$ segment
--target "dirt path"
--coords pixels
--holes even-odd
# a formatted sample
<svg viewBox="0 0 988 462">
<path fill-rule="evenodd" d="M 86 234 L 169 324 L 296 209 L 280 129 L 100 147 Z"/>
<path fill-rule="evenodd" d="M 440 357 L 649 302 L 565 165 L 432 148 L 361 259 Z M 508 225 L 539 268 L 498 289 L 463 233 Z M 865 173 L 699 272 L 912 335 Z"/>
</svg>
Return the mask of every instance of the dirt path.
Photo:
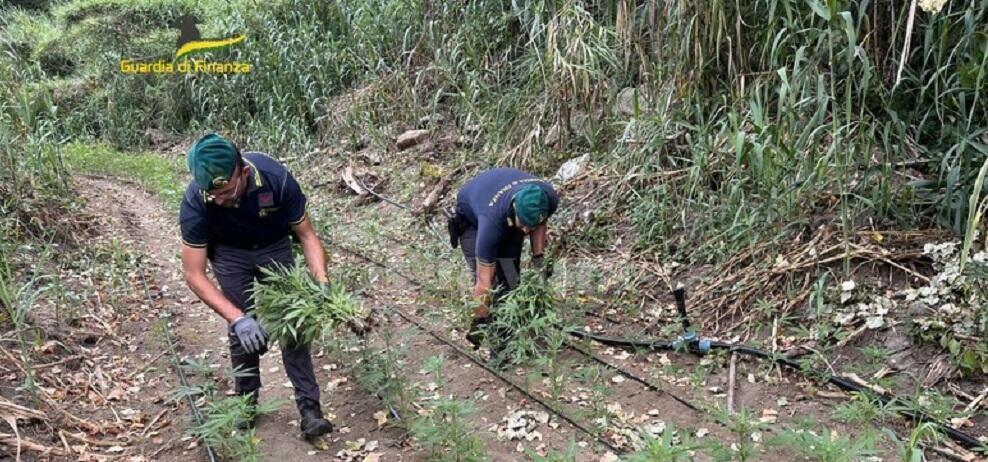
<svg viewBox="0 0 988 462">
<path fill-rule="evenodd" d="M 396 316 L 381 315 L 384 321 L 370 343 L 381 345 L 380 331 L 388 331 L 401 356 L 396 364 L 403 381 L 401 385 L 418 396 L 410 410 L 420 415 L 428 412 L 436 402 L 447 400 L 472 401 L 475 410 L 464 423 L 483 443 L 488 460 L 530 460 L 527 452 L 564 451 L 573 443 L 579 462 L 604 460 L 605 448 L 554 415 L 528 429 L 539 434 L 530 440 L 503 438 L 505 421 L 521 412 L 545 413 L 544 409 L 440 342 Z M 387 410 L 380 400 L 361 386 L 355 365 L 367 358 L 360 358 L 360 349 L 344 341 L 313 352 L 316 373 L 323 390 L 323 408 L 338 429 L 329 437 L 329 450 L 317 450 L 298 436 L 298 416 L 291 399 L 291 390 L 276 348 L 261 361 L 262 401 L 278 400 L 284 403 L 277 412 L 261 418 L 257 429 L 263 460 L 329 460 L 362 461 L 369 453 L 381 461 L 428 460 L 428 451 L 408 440 L 401 429 L 379 423 L 381 413 Z M 224 323 L 186 288 L 180 273 L 178 230 L 174 214 L 167 212 L 156 198 L 140 189 L 107 180 L 82 178 L 80 190 L 93 212 L 104 218 L 106 233 L 121 237 L 154 264 L 145 269 L 152 275 L 157 310 L 173 315 L 171 325 L 184 357 L 221 370 L 229 367 Z M 689 410 L 666 395 L 646 390 L 629 380 L 620 379 L 610 370 L 601 379 L 609 392 L 602 402 L 592 403 L 593 387 L 573 381 L 561 401 L 555 403 L 567 414 L 588 427 L 600 416 L 609 416 L 605 437 L 614 442 L 632 435 L 608 433 L 623 426 L 631 433 L 649 427 L 673 425 L 681 431 L 729 444 L 738 437 L 706 413 Z M 382 301 L 414 314 L 445 335 L 455 328 L 418 290 L 379 269 L 368 273 L 375 295 L 363 301 L 383 311 Z M 601 351 L 604 359 L 639 373 L 681 396 L 697 399 L 697 391 L 684 381 L 661 372 L 667 364 L 636 361 L 635 357 L 609 349 Z M 169 415 L 177 424 L 151 460 L 206 460 L 205 452 L 177 431 L 189 428 L 189 412 L 184 403 Z M 801 400 L 798 393 L 771 393 L 762 387 L 746 383 L 739 386 L 739 400 L 758 409 L 775 407 L 778 396 L 791 396 L 787 416 L 825 414 L 818 402 Z M 546 377 L 521 368 L 507 372 L 507 377 L 545 399 L 550 396 Z M 392 245 L 384 251 L 390 264 L 399 267 L 417 260 L 405 250 Z M 353 255 L 330 247 L 332 272 L 355 264 Z M 587 368 L 586 359 L 575 355 L 567 356 L 574 377 Z M 133 332 L 148 331 L 154 320 L 137 318 L 135 324 L 122 327 Z M 428 362 L 443 357 L 441 378 L 426 370 Z M 792 453 L 768 451 L 766 460 L 792 460 Z M 175 389 L 178 379 L 162 375 L 161 388 Z M 370 445 L 374 451 L 352 451 L 351 456 L 340 451 Z M 233 385 L 225 379 L 220 385 L 228 394 Z M 154 340 L 144 339 L 143 349 L 154 348 Z M 695 460 L 708 460 L 706 454 L 697 454 Z M 605 413 L 591 407 L 605 405 Z M 725 376 L 724 371 L 714 371 L 713 376 Z M 751 377 L 748 368 L 739 377 Z M 707 384 L 727 381 L 712 379 Z M 616 425 L 614 419 L 627 420 Z M 712 404 L 701 398 L 705 407 Z"/>
<path fill-rule="evenodd" d="M 106 233 L 124 238 L 154 264 L 145 269 L 153 280 L 158 308 L 173 315 L 171 327 L 183 359 L 192 359 L 219 369 L 229 367 L 225 323 L 187 289 L 181 277 L 177 221 L 155 197 L 135 187 L 101 179 L 81 178 L 79 190 L 95 215 L 106 219 Z M 325 460 L 345 447 L 347 442 L 364 438 L 368 441 L 376 441 L 383 460 L 400 460 L 399 431 L 392 429 L 379 430 L 373 414 L 383 409 L 380 403 L 357 386 L 348 369 L 321 352 L 314 352 L 314 361 L 317 377 L 323 385 L 323 408 L 339 429 L 330 437 L 331 444 L 328 451 L 318 451 L 299 437 L 298 415 L 291 400 L 292 391 L 276 348 L 262 358 L 261 369 L 263 385 L 261 396 L 263 401 L 275 400 L 284 402 L 277 412 L 262 417 L 258 423 L 257 434 L 261 440 L 262 460 Z M 171 447 L 158 454 L 154 460 L 167 461 L 207 460 L 203 448 L 190 447 L 190 441 L 172 441 Z M 189 411 L 184 404 L 171 416 L 187 429 Z M 150 330 L 154 320 L 137 318 L 135 324 L 125 328 Z M 162 386 L 177 387 L 177 377 Z M 326 391 L 327 384 L 345 384 L 334 387 L 332 392 Z M 232 384 L 225 380 L 221 385 L 227 390 L 232 389 Z"/>
<path fill-rule="evenodd" d="M 407 354 L 402 365 L 409 386 L 419 392 L 415 406 L 424 410 L 433 401 L 447 399 L 472 400 L 477 407 L 467 423 L 484 442 L 485 451 L 490 460 L 528 460 L 527 451 L 565 450 L 569 444 L 577 444 L 580 461 L 598 461 L 606 449 L 594 443 L 592 438 L 554 416 L 530 429 L 541 435 L 531 441 L 499 438 L 497 434 L 509 417 L 521 411 L 544 413 L 544 409 L 436 340 L 398 318 L 390 318 L 382 328 L 391 330 Z M 80 190 L 92 211 L 105 219 L 106 233 L 123 238 L 153 264 L 145 270 L 151 277 L 157 308 L 172 315 L 171 328 L 183 357 L 221 370 L 229 365 L 224 324 L 185 287 L 180 271 L 177 221 L 155 197 L 137 188 L 104 179 L 85 178 L 80 180 Z M 319 451 L 298 437 L 297 414 L 291 402 L 291 391 L 276 349 L 262 359 L 262 401 L 275 400 L 286 402 L 277 412 L 261 417 L 256 432 L 261 440 L 262 460 L 349 460 L 335 457 L 338 452 L 363 441 L 375 445 L 382 461 L 426 460 L 428 453 L 402 445 L 402 431 L 394 428 L 379 429 L 375 413 L 385 410 L 381 402 L 359 386 L 350 365 L 339 360 L 339 352 L 314 351 L 315 368 L 323 389 L 323 408 L 339 429 L 331 435 L 329 451 Z M 172 442 L 155 456 L 155 460 L 206 460 L 205 451 L 187 439 Z M 671 412 L 676 405 L 656 396 L 646 397 L 650 408 L 661 407 L 665 419 L 674 416 L 678 426 L 691 426 L 694 419 L 681 411 Z M 446 358 L 441 384 L 423 370 L 424 362 L 436 356 Z M 413 312 L 428 311 L 428 306 L 416 306 L 413 294 L 390 294 L 389 303 L 403 303 Z M 174 417 L 184 429 L 190 425 L 189 411 L 183 402 Z M 620 393 L 633 399 L 642 393 L 629 384 Z M 507 374 L 515 383 L 526 384 L 526 379 L 520 371 Z M 232 384 L 225 380 L 220 384 L 228 394 Z M 177 387 L 177 378 L 171 377 L 168 386 Z M 568 412 L 580 413 L 580 405 L 575 405 Z M 142 329 L 139 320 L 131 329 Z M 144 320 L 146 329 L 153 320 Z"/>
</svg>

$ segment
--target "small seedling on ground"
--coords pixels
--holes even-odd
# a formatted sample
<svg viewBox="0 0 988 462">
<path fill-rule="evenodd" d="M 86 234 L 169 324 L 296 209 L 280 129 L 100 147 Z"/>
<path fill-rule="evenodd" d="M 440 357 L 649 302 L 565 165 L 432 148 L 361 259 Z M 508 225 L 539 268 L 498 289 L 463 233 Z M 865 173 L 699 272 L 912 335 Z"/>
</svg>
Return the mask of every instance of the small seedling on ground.
<svg viewBox="0 0 988 462">
<path fill-rule="evenodd" d="M 668 425 L 664 430 L 661 437 L 657 438 L 646 432 L 641 432 L 645 447 L 623 459 L 627 462 L 683 462 L 692 460 L 692 453 L 700 447 L 684 432 L 677 433 L 673 425 Z"/>
<path fill-rule="evenodd" d="M 430 461 L 441 462 L 477 462 L 486 460 L 483 441 L 470 429 L 469 419 L 475 412 L 474 404 L 470 401 L 444 399 L 433 403 L 426 415 L 416 418 L 411 427 L 411 433 L 422 446 L 428 450 Z"/>
</svg>

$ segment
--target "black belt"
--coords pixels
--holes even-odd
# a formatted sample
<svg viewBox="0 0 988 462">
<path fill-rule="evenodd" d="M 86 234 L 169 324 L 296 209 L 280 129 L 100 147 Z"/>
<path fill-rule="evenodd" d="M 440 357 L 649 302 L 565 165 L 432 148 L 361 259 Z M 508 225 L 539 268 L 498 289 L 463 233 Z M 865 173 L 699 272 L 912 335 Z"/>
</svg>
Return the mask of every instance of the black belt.
<svg viewBox="0 0 988 462">
<path fill-rule="evenodd" d="M 289 239 L 289 236 L 284 236 L 272 241 L 263 243 L 232 243 L 224 242 L 210 243 L 209 247 L 221 246 L 234 248 L 240 250 L 257 250 L 267 248 L 281 243 L 284 241 Z"/>
</svg>

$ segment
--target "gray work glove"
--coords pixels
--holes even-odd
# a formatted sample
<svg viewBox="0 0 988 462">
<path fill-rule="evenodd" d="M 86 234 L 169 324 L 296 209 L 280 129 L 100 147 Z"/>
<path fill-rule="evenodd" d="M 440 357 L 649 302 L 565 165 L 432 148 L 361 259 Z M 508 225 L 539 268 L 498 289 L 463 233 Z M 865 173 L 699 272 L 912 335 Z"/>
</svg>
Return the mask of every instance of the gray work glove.
<svg viewBox="0 0 988 462">
<path fill-rule="evenodd" d="M 266 334 L 253 317 L 247 316 L 242 316 L 233 322 L 231 326 L 238 339 L 246 352 L 251 354 L 260 352 L 266 347 Z"/>
</svg>

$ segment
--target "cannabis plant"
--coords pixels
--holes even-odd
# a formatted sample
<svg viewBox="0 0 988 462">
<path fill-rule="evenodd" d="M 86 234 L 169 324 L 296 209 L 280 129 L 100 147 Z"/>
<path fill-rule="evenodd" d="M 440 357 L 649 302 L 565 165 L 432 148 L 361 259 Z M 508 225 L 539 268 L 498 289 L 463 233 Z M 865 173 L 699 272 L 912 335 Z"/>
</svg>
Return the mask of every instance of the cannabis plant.
<svg viewBox="0 0 988 462">
<path fill-rule="evenodd" d="M 249 462 L 260 461 L 260 440 L 255 434 L 254 429 L 239 429 L 238 425 L 250 420 L 255 415 L 270 413 L 277 409 L 279 403 L 273 402 L 263 403 L 255 406 L 250 403 L 248 396 L 233 396 L 219 399 L 214 395 L 208 397 L 203 411 L 203 422 L 192 430 L 192 434 L 207 444 L 223 457 L 238 461 Z"/>
<path fill-rule="evenodd" d="M 830 462 L 852 462 L 866 459 L 877 454 L 877 450 L 875 446 L 875 435 L 869 431 L 857 436 L 840 435 L 835 430 L 825 431 L 819 433 L 808 428 L 803 428 L 796 430 L 787 430 L 772 440 L 773 444 L 786 446 L 809 461 Z"/>
<path fill-rule="evenodd" d="M 323 332 L 357 318 L 361 308 L 345 290 L 338 285 L 321 284 L 310 277 L 304 265 L 297 263 L 291 267 L 276 266 L 272 268 L 262 268 L 263 278 L 253 291 L 254 311 L 261 325 L 271 339 L 285 345 L 309 344 Z"/>
<path fill-rule="evenodd" d="M 558 334 L 562 328 L 562 320 L 557 310 L 558 302 L 550 286 L 533 277 L 523 279 L 517 288 L 507 295 L 493 310 L 494 321 L 490 341 L 493 350 L 498 351 L 501 358 L 517 364 L 543 355 L 554 346 L 546 344 L 546 339 L 554 338 L 559 339 L 559 335 L 552 336 L 554 332 Z M 553 342 L 556 350 L 560 347 L 558 342 Z"/>
<path fill-rule="evenodd" d="M 429 461 L 456 462 L 478 462 L 486 460 L 483 441 L 473 433 L 468 424 L 471 415 L 475 413 L 475 408 L 472 401 L 444 399 L 433 403 L 426 415 L 416 418 L 411 427 L 411 432 L 421 445 L 429 450 Z"/>
<path fill-rule="evenodd" d="M 678 435 L 673 426 L 669 425 L 664 430 L 661 437 L 655 437 L 647 432 L 642 432 L 643 439 L 645 444 L 641 450 L 629 455 L 625 460 L 629 462 L 681 462 L 693 459 L 690 453 L 699 447 L 684 433 Z"/>
</svg>

